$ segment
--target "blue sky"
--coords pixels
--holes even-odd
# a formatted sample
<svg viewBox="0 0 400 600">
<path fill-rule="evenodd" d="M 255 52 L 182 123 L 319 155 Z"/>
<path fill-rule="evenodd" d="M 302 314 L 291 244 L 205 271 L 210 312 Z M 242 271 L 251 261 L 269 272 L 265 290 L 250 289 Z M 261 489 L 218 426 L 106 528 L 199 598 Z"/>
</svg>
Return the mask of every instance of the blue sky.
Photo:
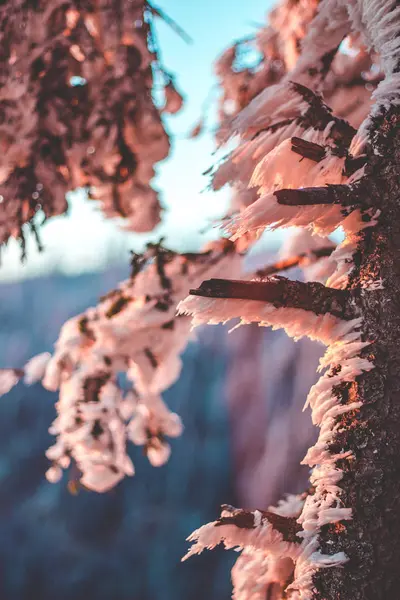
<svg viewBox="0 0 400 600">
<path fill-rule="evenodd" d="M 100 268 L 106 263 L 115 260 L 123 260 L 129 249 L 140 249 L 147 240 L 166 235 L 168 244 L 174 248 L 195 250 L 200 247 L 203 239 L 199 232 L 207 227 L 214 219 L 223 214 L 230 192 L 226 189 L 217 194 L 206 190 L 208 181 L 202 174 L 213 162 L 214 141 L 211 130 L 194 141 L 186 138 L 187 134 L 199 118 L 202 105 L 216 81 L 213 74 L 213 61 L 232 41 L 254 32 L 256 25 L 264 22 L 267 11 L 274 4 L 269 0 L 202 0 L 187 2 L 180 0 L 160 0 L 156 4 L 178 23 L 194 40 L 189 46 L 164 22 L 158 21 L 157 29 L 163 62 L 168 70 L 175 74 L 179 88 L 186 97 L 185 108 L 177 115 L 167 119 L 167 125 L 173 140 L 173 147 L 169 158 L 158 166 L 157 187 L 161 190 L 163 203 L 167 209 L 164 215 L 164 223 L 150 235 L 138 235 L 121 231 L 116 223 L 103 218 L 94 202 L 86 202 L 81 194 L 75 194 L 70 215 L 55 218 L 42 228 L 42 236 L 46 251 L 39 256 L 31 242 L 28 248 L 28 260 L 24 266 L 19 263 L 19 250 L 16 243 L 11 243 L 2 255 L 1 279 L 17 279 L 57 269 L 71 273 Z"/>
</svg>

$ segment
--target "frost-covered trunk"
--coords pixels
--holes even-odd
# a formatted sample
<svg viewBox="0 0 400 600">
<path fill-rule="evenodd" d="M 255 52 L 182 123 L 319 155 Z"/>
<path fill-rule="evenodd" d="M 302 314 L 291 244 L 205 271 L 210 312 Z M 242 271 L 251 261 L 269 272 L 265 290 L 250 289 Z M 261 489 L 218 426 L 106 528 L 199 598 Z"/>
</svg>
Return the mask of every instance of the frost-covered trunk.
<svg viewBox="0 0 400 600">
<path fill-rule="evenodd" d="M 349 287 L 357 292 L 365 281 L 382 278 L 383 289 L 362 291 L 356 302 L 363 320 L 362 339 L 375 342 L 364 349 L 363 354 L 374 363 L 374 369 L 359 376 L 355 382 L 343 384 L 334 389 L 341 403 L 359 401 L 363 403 L 356 412 L 342 415 L 339 419 L 339 427 L 330 449 L 332 453 L 352 451 L 352 459 L 339 462 L 344 474 L 340 484 L 342 491 L 341 498 L 343 505 L 352 509 L 353 518 L 343 526 L 325 525 L 320 532 L 321 547 L 324 552 L 344 551 L 350 560 L 345 568 L 326 569 L 318 571 L 314 578 L 317 599 L 337 600 L 392 600 L 399 597 L 400 583 L 400 515 L 398 507 L 400 499 L 400 297 L 400 109 L 393 107 L 386 116 L 375 121 L 374 150 L 380 154 L 370 154 L 368 162 L 368 182 L 365 193 L 372 205 L 382 211 L 377 226 L 364 230 L 354 259 L 355 267 L 350 276 Z"/>
<path fill-rule="evenodd" d="M 284 329 L 294 340 L 304 336 L 321 341 L 328 347 L 319 367 L 326 371 L 308 394 L 313 423 L 321 429 L 316 444 L 309 449 L 302 463 L 311 467 L 310 487 L 303 496 L 289 497 L 273 508 L 251 511 L 223 507 L 220 519 L 195 531 L 189 539 L 194 542 L 188 556 L 221 543 L 227 548 L 237 547 L 242 552 L 232 572 L 235 600 L 391 600 L 399 596 L 400 582 L 397 508 L 400 498 L 400 466 L 399 461 L 400 425 L 396 394 L 399 384 L 399 299 L 400 276 L 398 262 L 400 223 L 399 195 L 400 175 L 400 91 L 400 7 L 394 2 L 362 0 L 346 3 L 336 0 L 325 0 L 310 26 L 297 63 L 287 77 L 278 84 L 263 91 L 233 122 L 232 131 L 240 133 L 240 146 L 216 174 L 213 180 L 240 181 L 243 189 L 257 188 L 258 198 L 225 226 L 232 240 L 261 233 L 267 228 L 298 226 L 326 235 L 342 225 L 346 240 L 331 254 L 338 267 L 323 284 L 316 282 L 303 283 L 274 275 L 255 281 L 208 280 L 180 305 L 181 312 L 193 315 L 193 324 L 225 322 L 237 318 L 240 324 L 254 323 Z M 311 90 L 320 89 L 340 43 L 352 31 L 379 55 L 382 79 L 373 94 L 374 106 L 357 131 L 335 116 Z"/>
<path fill-rule="evenodd" d="M 233 570 L 234 598 L 238 600 L 290 599 L 297 600 L 391 600 L 398 597 L 400 586 L 400 563 L 398 506 L 400 498 L 400 385 L 399 381 L 400 303 L 400 176 L 400 109 L 394 106 L 371 119 L 368 132 L 369 141 L 359 159 L 364 165 L 358 184 L 279 190 L 272 220 L 279 220 L 282 197 L 286 206 L 310 208 L 340 202 L 345 209 L 343 224 L 350 219 L 351 227 L 347 229 L 348 239 L 333 253 L 339 266 L 325 286 L 315 282 L 304 283 L 274 276 L 261 281 L 208 280 L 180 305 L 182 312 L 193 314 L 194 324 L 224 322 L 239 317 L 243 324 L 257 321 L 261 325 L 283 328 L 295 339 L 304 336 L 320 340 L 329 347 L 320 368 L 328 368 L 308 396 L 314 423 L 320 427 L 319 440 L 307 453 L 303 463 L 312 467 L 309 490 L 301 497 L 291 497 L 266 512 L 238 510 L 225 506 L 219 519 L 195 532 L 189 539 L 195 542 L 188 555 L 223 542 L 227 548 L 238 547 L 243 551 Z M 252 222 L 243 217 L 231 227 L 247 231 Z M 274 202 L 271 195 L 260 197 L 266 207 Z M 257 225 L 265 224 L 270 217 L 266 210 Z M 300 213 L 294 212 L 284 217 L 296 219 Z M 276 521 L 277 514 L 287 519 Z"/>
</svg>

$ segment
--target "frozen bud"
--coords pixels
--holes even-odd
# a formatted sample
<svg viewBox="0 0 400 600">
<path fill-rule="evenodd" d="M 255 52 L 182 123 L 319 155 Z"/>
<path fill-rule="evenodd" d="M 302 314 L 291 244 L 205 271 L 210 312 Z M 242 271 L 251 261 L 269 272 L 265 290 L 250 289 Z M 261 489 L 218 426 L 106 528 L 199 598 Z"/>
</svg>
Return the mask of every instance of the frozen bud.
<svg viewBox="0 0 400 600">
<path fill-rule="evenodd" d="M 24 368 L 24 380 L 25 384 L 30 385 L 35 383 L 43 378 L 45 374 L 47 365 L 51 357 L 50 353 L 46 352 L 35 356 L 27 362 Z"/>
<path fill-rule="evenodd" d="M 56 483 L 61 480 L 62 474 L 62 470 L 58 465 L 54 465 L 47 470 L 45 475 L 47 480 L 51 483 Z"/>
<path fill-rule="evenodd" d="M 61 375 L 62 370 L 58 358 L 54 356 L 55 357 L 51 358 L 47 364 L 45 372 L 43 379 L 42 384 L 47 390 L 51 391 L 55 391 L 59 388 Z"/>
<path fill-rule="evenodd" d="M 58 462 L 61 468 L 66 469 L 70 466 L 71 460 L 69 456 L 65 455 L 61 457 Z"/>
<path fill-rule="evenodd" d="M 169 458 L 171 453 L 171 449 L 168 443 L 162 441 L 157 438 L 153 438 L 147 448 L 146 451 L 148 459 L 152 466 L 159 467 L 163 465 L 167 462 Z"/>
<path fill-rule="evenodd" d="M 0 369 L 0 396 L 5 394 L 9 392 L 18 382 L 20 378 L 19 371 L 14 369 Z"/>
<path fill-rule="evenodd" d="M 183 425 L 181 420 L 179 416 L 175 413 L 171 413 L 166 421 L 165 421 L 163 429 L 164 434 L 170 437 L 178 437 L 182 434 L 183 430 Z"/>
<path fill-rule="evenodd" d="M 127 431 L 128 437 L 135 445 L 144 445 L 147 441 L 147 430 L 148 416 L 145 415 L 142 409 L 145 409 L 146 407 L 139 406 L 137 412 L 135 416 L 130 422 L 127 427 Z"/>
<path fill-rule="evenodd" d="M 181 110 L 183 103 L 183 98 L 181 94 L 177 90 L 171 81 L 164 89 L 165 97 L 165 104 L 163 108 L 163 112 L 171 114 L 175 114 Z"/>
<path fill-rule="evenodd" d="M 67 27 L 71 29 L 73 29 L 76 25 L 78 21 L 80 16 L 78 11 L 74 9 L 68 9 L 65 14 L 66 18 Z"/>
<path fill-rule="evenodd" d="M 119 410 L 122 418 L 126 421 L 127 421 L 133 416 L 135 409 L 136 404 L 136 400 L 133 395 L 134 394 L 128 394 L 124 399 L 120 401 Z"/>
<path fill-rule="evenodd" d="M 133 476 L 135 473 L 135 469 L 133 464 L 132 461 L 128 455 L 127 454 L 124 458 L 123 465 L 123 470 L 125 474 L 129 476 Z"/>
<path fill-rule="evenodd" d="M 123 477 L 123 473 L 113 468 L 100 465 L 93 465 L 85 471 L 80 481 L 82 485 L 91 490 L 100 493 L 106 492 L 113 488 Z"/>
<path fill-rule="evenodd" d="M 63 444 L 58 441 L 53 446 L 49 447 L 45 453 L 46 456 L 49 460 L 54 461 L 59 461 L 60 458 L 64 455 L 65 449 Z"/>
</svg>

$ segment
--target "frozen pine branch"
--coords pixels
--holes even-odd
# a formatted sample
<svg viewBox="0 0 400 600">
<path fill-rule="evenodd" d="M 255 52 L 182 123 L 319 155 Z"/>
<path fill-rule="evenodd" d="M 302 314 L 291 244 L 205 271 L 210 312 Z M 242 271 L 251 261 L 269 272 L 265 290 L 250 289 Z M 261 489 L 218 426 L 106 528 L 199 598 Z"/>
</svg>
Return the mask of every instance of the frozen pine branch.
<svg viewBox="0 0 400 600">
<path fill-rule="evenodd" d="M 263 282 L 255 282 L 215 279 L 204 281 L 199 288 L 190 290 L 191 295 L 209 298 L 222 298 L 246 300 L 251 300 L 270 303 L 276 308 L 284 307 L 312 311 L 317 315 L 329 313 L 341 319 L 351 319 L 354 315 L 349 302 L 350 296 L 349 291 L 330 289 L 319 283 L 305 283 L 298 281 L 292 281 L 280 276 L 274 276 Z"/>
<path fill-rule="evenodd" d="M 204 324 L 213 324 L 226 323 L 232 320 L 239 320 L 236 326 L 254 323 L 275 329 L 283 328 L 289 336 L 297 340 L 305 336 L 313 340 L 318 340 L 327 345 L 337 339 L 352 339 L 359 336 L 360 319 L 353 319 L 346 321 L 337 318 L 329 313 L 317 315 L 312 311 L 287 307 L 277 308 L 270 303 L 264 301 L 211 298 L 190 296 L 178 305 L 179 314 L 192 315 L 192 326 L 194 327 Z"/>
<path fill-rule="evenodd" d="M 221 543 L 228 549 L 233 548 L 241 552 L 232 571 L 234 589 L 233 598 L 247 600 L 264 598 L 266 593 L 278 593 L 280 598 L 284 592 L 288 593 L 292 587 L 296 589 L 296 581 L 287 587 L 296 574 L 296 569 L 303 567 L 305 555 L 314 570 L 316 565 L 334 566 L 344 562 L 343 555 L 326 556 L 313 552 L 314 546 L 307 541 L 303 543 L 298 536 L 300 529 L 295 517 L 281 515 L 275 511 L 252 511 L 236 509 L 229 506 L 223 506 L 221 516 L 217 521 L 208 524 L 195 531 L 187 540 L 194 543 L 183 560 L 206 549 L 211 549 Z M 308 576 L 303 574 L 303 579 Z"/>
<path fill-rule="evenodd" d="M 259 523 L 259 518 L 261 521 L 268 521 L 276 531 L 280 533 L 285 541 L 289 541 L 295 543 L 300 543 L 297 534 L 302 530 L 294 517 L 289 517 L 280 515 L 273 512 L 263 511 L 259 511 L 261 515 L 256 514 L 250 511 L 241 509 L 237 509 L 227 505 L 223 505 L 221 516 L 217 521 L 215 526 L 217 527 L 229 525 L 233 525 L 240 529 L 255 529 Z"/>
</svg>

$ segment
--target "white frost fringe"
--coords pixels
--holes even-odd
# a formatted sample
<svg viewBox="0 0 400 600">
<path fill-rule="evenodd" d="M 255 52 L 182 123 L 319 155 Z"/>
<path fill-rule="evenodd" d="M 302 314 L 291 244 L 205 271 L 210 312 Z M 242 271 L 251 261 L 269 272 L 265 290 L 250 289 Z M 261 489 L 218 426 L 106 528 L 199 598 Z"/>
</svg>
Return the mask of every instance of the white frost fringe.
<svg viewBox="0 0 400 600">
<path fill-rule="evenodd" d="M 315 489 L 314 494 L 308 496 L 298 521 L 304 527 L 300 535 L 304 538 L 302 546 L 303 552 L 296 564 L 294 576 L 295 578 L 289 589 L 296 590 L 295 599 L 304 600 L 312 600 L 312 576 L 318 568 L 329 566 L 337 566 L 346 562 L 347 557 L 342 553 L 331 556 L 322 555 L 318 550 L 318 535 L 321 526 L 352 518 L 351 509 L 341 506 L 340 497 L 341 490 L 339 484 L 343 474 L 336 464 L 339 459 L 352 459 L 351 452 L 341 453 L 335 455 L 330 453 L 329 446 L 338 430 L 337 417 L 344 413 L 359 409 L 362 402 L 341 403 L 334 393 L 334 388 L 344 382 L 352 382 L 359 375 L 374 368 L 373 363 L 359 356 L 360 351 L 370 343 L 361 340 L 359 335 L 338 340 L 331 344 L 320 361 L 319 370 L 331 367 L 339 367 L 339 373 L 333 374 L 328 370 L 311 389 L 306 404 L 311 406 L 313 423 L 320 428 L 319 438 L 314 446 L 309 449 L 302 463 L 313 467 L 310 482 Z"/>
<path fill-rule="evenodd" d="M 182 560 L 185 560 L 195 554 L 199 554 L 205 549 L 212 549 L 222 542 L 226 549 L 236 548 L 240 549 L 247 548 L 266 551 L 274 558 L 289 557 L 295 559 L 299 553 L 299 544 L 288 542 L 284 540 L 282 534 L 275 529 L 267 519 L 263 517 L 261 512 L 256 510 L 254 513 L 255 528 L 240 528 L 232 524 L 227 524 L 219 525 L 217 521 L 210 523 L 199 528 L 190 535 L 187 540 L 194 543 Z M 231 514 L 223 511 L 221 517 L 228 516 Z"/>
<path fill-rule="evenodd" d="M 328 370 L 311 390 L 306 404 L 311 406 L 313 423 L 321 428 L 317 443 L 308 452 L 303 463 L 313 467 L 311 483 L 315 489 L 314 494 L 307 497 L 298 520 L 304 530 L 298 535 L 303 538 L 302 544 L 288 547 L 286 555 L 276 556 L 275 546 L 271 549 L 272 538 L 259 536 L 253 529 L 249 532 L 237 529 L 233 531 L 231 525 L 221 531 L 216 531 L 215 523 L 208 525 L 194 533 L 189 539 L 197 542 L 189 552 L 187 557 L 222 541 L 227 548 L 238 546 L 245 551 L 235 569 L 235 579 L 238 588 L 233 597 L 239 600 L 255 600 L 262 597 L 261 592 L 270 580 L 267 576 L 270 555 L 274 559 L 288 558 L 295 562 L 294 581 L 288 588 L 291 593 L 290 599 L 301 600 L 312 600 L 312 576 L 318 568 L 338 566 L 345 563 L 348 558 L 342 553 L 324 555 L 318 549 L 318 536 L 320 527 L 326 524 L 351 519 L 351 509 L 340 506 L 340 483 L 342 472 L 335 464 L 340 459 L 351 459 L 351 453 L 331 454 L 328 449 L 338 428 L 336 421 L 338 416 L 361 407 L 361 402 L 341 403 L 334 393 L 334 388 L 344 382 L 352 382 L 359 374 L 373 369 L 373 363 L 359 356 L 362 349 L 370 344 L 360 340 L 361 319 L 344 321 L 329 314 L 318 316 L 311 312 L 300 309 L 277 308 L 265 302 L 229 299 L 214 299 L 191 296 L 179 304 L 178 309 L 182 314 L 193 315 L 193 326 L 205 323 L 224 323 L 234 318 L 240 318 L 240 324 L 254 322 L 274 328 L 284 328 L 291 337 L 298 339 L 303 336 L 318 340 L 329 346 L 320 363 L 320 370 L 335 367 L 333 374 Z M 242 577 L 241 568 L 249 569 L 248 578 L 253 572 L 254 586 Z M 283 506 L 283 513 L 279 506 L 274 511 L 288 517 Z M 260 539 L 266 540 L 266 545 L 262 545 Z M 239 588 L 244 592 L 241 596 Z"/>
<path fill-rule="evenodd" d="M 293 572 L 294 566 L 292 558 L 286 557 L 275 558 L 266 550 L 245 547 L 233 566 L 232 573 L 233 592 L 232 596 L 233 600 L 264 600 L 272 587 L 279 585 L 283 586 Z M 268 511 L 284 517 L 298 517 L 304 505 L 305 495 L 298 495 L 288 494 L 285 498 L 279 501 L 277 506 L 269 506 Z"/>
<path fill-rule="evenodd" d="M 23 369 L 0 369 L 0 396 L 5 395 L 23 378 L 26 385 L 31 385 L 39 381 L 43 378 L 47 364 L 51 356 L 49 353 L 46 352 L 35 356 L 27 362 Z"/>
<path fill-rule="evenodd" d="M 192 327 L 204 324 L 224 324 L 233 319 L 241 319 L 237 326 L 252 323 L 257 323 L 261 326 L 272 327 L 273 330 L 283 328 L 289 336 L 296 341 L 305 336 L 328 345 L 339 339 L 354 339 L 360 335 L 353 330 L 361 324 L 361 319 L 355 319 L 347 322 L 328 313 L 324 315 L 317 315 L 311 311 L 294 308 L 276 308 L 271 304 L 266 302 L 250 300 L 211 298 L 189 296 L 177 305 L 179 314 L 192 315 Z"/>
<path fill-rule="evenodd" d="M 349 276 L 353 269 L 354 265 L 353 258 L 356 251 L 359 238 L 359 233 L 364 229 L 375 225 L 381 212 L 377 209 L 376 213 L 370 214 L 370 221 L 362 221 L 359 217 L 359 211 L 352 212 L 342 224 L 346 235 L 342 243 L 338 245 L 331 255 L 330 259 L 336 263 L 336 268 L 330 277 L 326 281 L 326 286 L 338 289 L 344 289 L 348 286 Z M 383 283 L 380 281 L 377 288 L 376 283 L 366 282 L 362 282 L 361 286 L 365 289 L 381 289 Z"/>
<path fill-rule="evenodd" d="M 379 55 L 381 67 L 385 77 L 379 84 L 372 95 L 374 103 L 369 115 L 360 126 L 359 130 L 353 140 L 350 150 L 353 155 L 361 154 L 368 139 L 370 128 L 372 124 L 372 118 L 378 116 L 391 107 L 400 104 L 400 73 L 395 72 L 400 62 L 400 38 L 399 34 L 400 18 L 400 8 L 397 3 L 389 0 L 354 0 L 348 4 L 349 13 L 355 30 L 361 32 L 364 43 L 369 48 L 373 48 Z"/>
</svg>

